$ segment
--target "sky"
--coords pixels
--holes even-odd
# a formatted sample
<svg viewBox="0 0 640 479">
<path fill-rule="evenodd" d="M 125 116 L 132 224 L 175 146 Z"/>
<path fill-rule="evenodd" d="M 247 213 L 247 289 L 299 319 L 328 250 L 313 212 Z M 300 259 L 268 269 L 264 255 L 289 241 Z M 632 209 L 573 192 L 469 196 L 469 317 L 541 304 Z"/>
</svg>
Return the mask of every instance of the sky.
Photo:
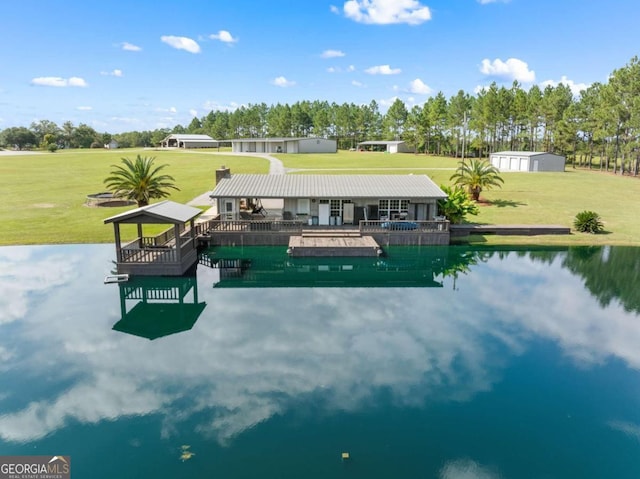
<svg viewBox="0 0 640 479">
<path fill-rule="evenodd" d="M 100 132 L 114 133 L 184 126 L 214 110 L 231 111 L 250 104 L 292 104 L 303 100 L 363 104 L 376 100 L 382 113 L 399 97 L 409 109 L 441 91 L 448 99 L 460 90 L 472 94 L 492 82 L 509 87 L 516 79 L 526 90 L 533 85 L 567 83 L 576 94 L 594 82 L 605 82 L 614 70 L 625 66 L 640 51 L 640 30 L 635 23 L 640 16 L 640 2 L 633 0 L 431 0 L 113 0 L 23 0 L 3 3 L 0 20 L 0 130 L 41 120 L 87 124 Z"/>
</svg>

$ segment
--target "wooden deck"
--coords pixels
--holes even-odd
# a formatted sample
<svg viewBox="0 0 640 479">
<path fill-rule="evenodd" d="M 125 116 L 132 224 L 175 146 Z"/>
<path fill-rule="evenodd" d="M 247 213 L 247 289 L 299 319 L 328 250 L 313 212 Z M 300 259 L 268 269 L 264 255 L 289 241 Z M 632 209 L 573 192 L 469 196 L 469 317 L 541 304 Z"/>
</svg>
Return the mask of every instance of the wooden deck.
<svg viewBox="0 0 640 479">
<path fill-rule="evenodd" d="M 381 249 L 378 243 L 370 236 L 362 236 L 359 230 L 350 229 L 336 230 L 338 229 L 324 230 L 303 230 L 300 235 L 290 237 L 288 251 L 289 255 L 293 257 L 314 257 L 318 256 L 327 257 L 375 257 L 380 255 Z"/>
</svg>

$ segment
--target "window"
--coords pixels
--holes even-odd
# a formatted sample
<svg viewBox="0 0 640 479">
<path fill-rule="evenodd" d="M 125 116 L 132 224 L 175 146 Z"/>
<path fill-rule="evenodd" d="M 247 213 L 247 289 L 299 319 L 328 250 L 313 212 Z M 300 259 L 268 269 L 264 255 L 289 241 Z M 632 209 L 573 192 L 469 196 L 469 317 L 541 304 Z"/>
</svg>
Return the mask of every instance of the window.
<svg viewBox="0 0 640 479">
<path fill-rule="evenodd" d="M 299 198 L 297 202 L 297 214 L 309 214 L 310 212 L 310 200 L 307 198 Z"/>
<path fill-rule="evenodd" d="M 352 203 L 352 200 L 336 199 L 330 199 L 330 216 L 335 217 L 341 217 L 343 214 L 343 205 L 346 203 Z"/>
<path fill-rule="evenodd" d="M 384 218 L 390 219 L 406 217 L 408 213 L 408 209 L 410 201 L 407 199 L 379 199 L 379 216 L 381 219 Z"/>
</svg>

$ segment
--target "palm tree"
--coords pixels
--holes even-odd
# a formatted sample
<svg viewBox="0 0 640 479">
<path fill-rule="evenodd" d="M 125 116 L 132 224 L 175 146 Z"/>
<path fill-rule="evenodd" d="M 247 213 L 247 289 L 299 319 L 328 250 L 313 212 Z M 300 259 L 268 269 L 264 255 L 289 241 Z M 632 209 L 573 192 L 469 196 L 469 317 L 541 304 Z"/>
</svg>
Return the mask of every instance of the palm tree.
<svg viewBox="0 0 640 479">
<path fill-rule="evenodd" d="M 169 189 L 180 190 L 174 184 L 174 179 L 171 175 L 159 174 L 162 169 L 169 165 L 154 166 L 155 157 L 142 157 L 139 154 L 133 161 L 128 158 L 122 158 L 122 165 L 112 165 L 113 169 L 110 174 L 104 181 L 108 189 L 113 192 L 114 196 L 121 197 L 136 201 L 139 208 L 148 205 L 150 200 L 154 198 L 164 198 L 170 195 Z"/>
<path fill-rule="evenodd" d="M 455 180 L 454 184 L 466 187 L 472 199 L 477 202 L 483 189 L 490 189 L 493 187 L 500 187 L 504 181 L 501 177 L 497 168 L 485 161 L 474 159 L 468 162 L 460 162 L 456 172 L 450 179 Z"/>
</svg>

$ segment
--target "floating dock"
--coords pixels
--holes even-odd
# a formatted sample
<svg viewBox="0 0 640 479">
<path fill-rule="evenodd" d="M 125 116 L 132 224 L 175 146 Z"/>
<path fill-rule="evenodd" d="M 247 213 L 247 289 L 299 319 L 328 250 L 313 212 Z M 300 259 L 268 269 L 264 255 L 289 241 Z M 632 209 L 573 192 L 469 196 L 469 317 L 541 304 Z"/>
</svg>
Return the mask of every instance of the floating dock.
<svg viewBox="0 0 640 479">
<path fill-rule="evenodd" d="M 372 236 L 362 236 L 359 230 L 303 230 L 301 235 L 290 237 L 287 251 L 290 256 L 295 257 L 375 257 L 382 255 L 382 249 Z"/>
</svg>

